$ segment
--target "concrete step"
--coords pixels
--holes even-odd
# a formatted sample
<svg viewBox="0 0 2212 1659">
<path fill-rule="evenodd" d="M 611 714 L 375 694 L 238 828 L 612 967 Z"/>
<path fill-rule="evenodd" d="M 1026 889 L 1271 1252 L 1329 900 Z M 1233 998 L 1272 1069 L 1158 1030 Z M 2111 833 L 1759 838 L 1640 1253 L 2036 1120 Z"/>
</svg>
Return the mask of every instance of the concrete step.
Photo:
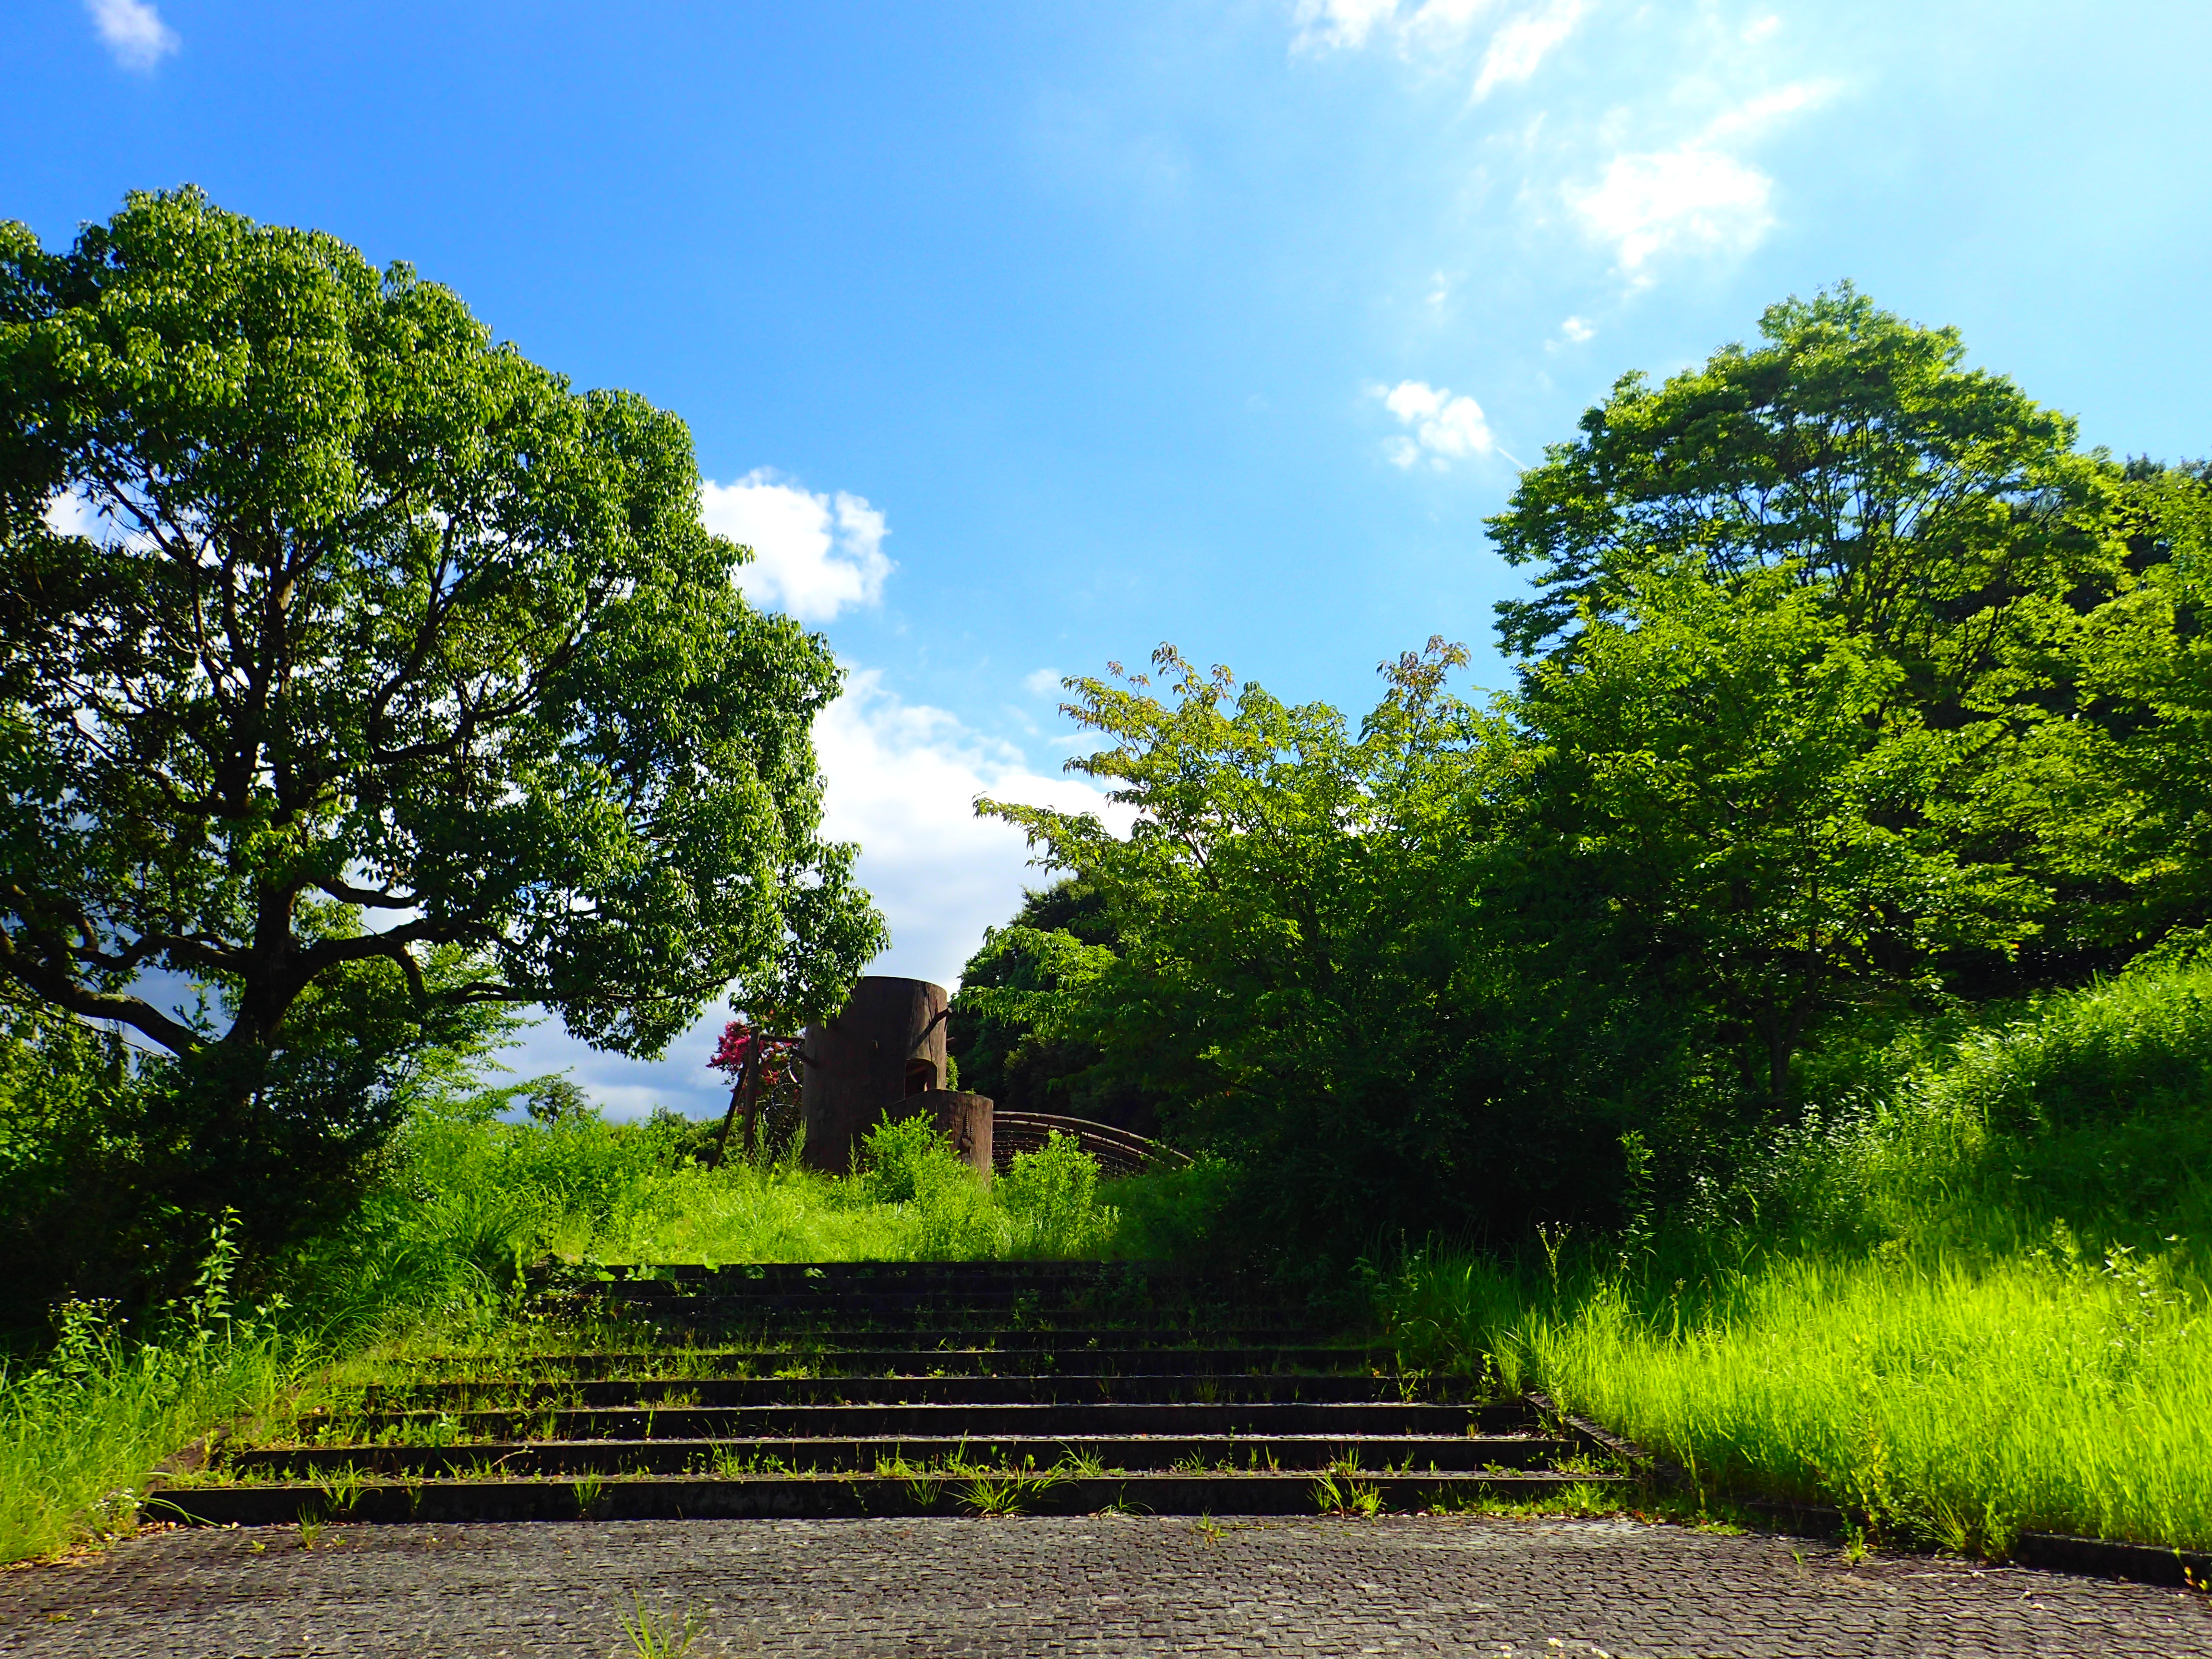
<svg viewBox="0 0 2212 1659">
<path fill-rule="evenodd" d="M 845 1283 L 1038 1283 L 1043 1285 L 1206 1285 L 1231 1291 L 1252 1281 L 1190 1267 L 1164 1267 L 1127 1261 L 762 1261 L 713 1267 L 681 1261 L 666 1265 L 610 1265 L 590 1271 L 600 1283 L 652 1283 L 657 1281 L 727 1281 L 731 1283 L 804 1283 L 807 1285 L 841 1285 Z"/>
<path fill-rule="evenodd" d="M 310 1430 L 300 1436 L 361 1442 L 447 1437 L 474 1442 L 534 1439 L 733 1438 L 745 1437 L 1017 1435 L 1052 1437 L 1107 1434 L 1182 1435 L 1291 1433 L 1357 1437 L 1378 1434 L 1461 1435 L 1483 1431 L 1485 1407 L 1419 1402 L 1202 1401 L 1184 1400 L 1170 1402 L 845 1403 L 791 1405 L 426 1412 L 366 1412 L 349 1418 L 330 1418 L 326 1437 Z"/>
<path fill-rule="evenodd" d="M 1399 1474 L 1247 1472 L 1058 1477 L 1048 1474 L 926 1478 L 854 1474 L 501 1478 L 161 1488 L 148 1498 L 146 1518 L 219 1525 L 286 1525 L 306 1518 L 336 1526 L 379 1523 L 888 1516 L 976 1513 L 1081 1514 L 1114 1508 L 1171 1515 L 1305 1514 L 1373 1504 L 1396 1511 L 1469 1507 L 1486 1501 L 1526 1501 L 1578 1486 L 1627 1486 L 1625 1478 L 1536 1472 Z"/>
<path fill-rule="evenodd" d="M 424 1382 L 441 1383 L 556 1376 L 581 1381 L 763 1376 L 803 1365 L 821 1375 L 860 1376 L 941 1374 L 1036 1375 L 1079 1371 L 1120 1375 L 1261 1375 L 1273 1372 L 1340 1370 L 1363 1374 L 1390 1369 L 1395 1358 L 1387 1350 L 1369 1347 L 1244 1346 L 1195 1348 L 1152 1345 L 995 1347 L 832 1346 L 809 1344 L 773 1347 L 686 1347 L 520 1356 L 439 1356 L 422 1363 L 417 1373 Z"/>
<path fill-rule="evenodd" d="M 651 1310 L 708 1305 L 724 1312 L 756 1312 L 764 1317 L 787 1314 L 878 1318 L 882 1316 L 1009 1316 L 1010 1313 L 1036 1319 L 1078 1313 L 1099 1318 L 1194 1318 L 1204 1322 L 1302 1322 L 1306 1310 L 1281 1303 L 1218 1303 L 1214 1301 L 1181 1301 L 1087 1285 L 1020 1289 L 982 1285 L 839 1285 L 828 1291 L 775 1285 L 738 1288 L 719 1283 L 611 1283 L 574 1292 L 586 1301 Z"/>
<path fill-rule="evenodd" d="M 788 1321 L 778 1324 L 754 1320 L 751 1329 L 710 1317 L 695 1316 L 702 1304 L 692 1303 L 655 1311 L 659 1328 L 677 1340 L 702 1328 L 719 1328 L 726 1340 L 709 1345 L 670 1340 L 670 1352 L 705 1346 L 727 1350 L 749 1345 L 736 1339 L 739 1331 L 758 1347 L 819 1352 L 895 1346 L 915 1350 L 969 1350 L 994 1347 L 1002 1350 L 1114 1348 L 1165 1352 L 1197 1348 L 1315 1348 L 1336 1346 L 1336 1333 L 1310 1327 L 1230 1326 L 1206 1328 L 1088 1324 L 1042 1328 L 1000 1327 L 987 1323 L 928 1327 Z M 1355 1343 L 1345 1352 L 1366 1352 Z"/>
<path fill-rule="evenodd" d="M 841 1376 L 730 1379 L 484 1381 L 374 1386 L 363 1390 L 361 1409 L 386 1412 L 690 1406 L 720 1407 L 800 1404 L 916 1402 L 963 1404 L 1036 1402 L 1226 1401 L 1397 1401 L 1410 1398 L 1448 1403 L 1468 1398 L 1467 1380 L 1413 1382 L 1370 1374 L 1283 1372 L 1248 1375 L 1190 1372 L 1136 1374 L 1073 1372 L 1037 1376 Z"/>
<path fill-rule="evenodd" d="M 842 1328 L 872 1325 L 896 1328 L 1029 1329 L 1055 1324 L 1127 1330 L 1165 1328 L 1189 1335 L 1242 1329 L 1296 1329 L 1292 1310 L 1134 1307 L 1090 1298 L 1045 1302 L 1024 1297 L 948 1296 L 925 1291 L 845 1293 L 831 1296 L 773 1293 L 744 1294 L 607 1286 L 598 1292 L 540 1300 L 553 1309 L 581 1316 L 645 1317 L 684 1324 L 826 1326 Z"/>
<path fill-rule="evenodd" d="M 1578 1442 L 1531 1434 L 1480 1436 L 1171 1436 L 773 1437 L 508 1442 L 438 1447 L 367 1445 L 253 1448 L 226 1457 L 222 1472 L 251 1481 L 282 1480 L 308 1485 L 347 1470 L 384 1478 L 406 1474 L 437 1477 L 660 1474 L 884 1472 L 962 1468 L 1079 1473 L 1083 1461 L 1095 1461 L 1105 1472 L 1317 1471 L 1351 1464 L 1370 1471 L 1447 1472 L 1545 1471 L 1583 1450 Z"/>
</svg>

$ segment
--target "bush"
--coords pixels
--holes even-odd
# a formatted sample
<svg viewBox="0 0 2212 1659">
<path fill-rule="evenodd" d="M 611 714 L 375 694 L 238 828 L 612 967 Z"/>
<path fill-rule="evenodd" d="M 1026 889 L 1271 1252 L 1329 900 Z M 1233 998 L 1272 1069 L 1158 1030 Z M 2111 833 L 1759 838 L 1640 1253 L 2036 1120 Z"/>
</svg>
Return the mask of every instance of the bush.
<svg viewBox="0 0 2212 1659">
<path fill-rule="evenodd" d="M 1042 1149 L 1016 1155 L 998 1182 L 998 1198 L 1012 1225 L 1012 1255 L 1070 1258 L 1100 1255 L 1116 1232 L 1120 1218 L 1116 1208 L 1098 1203 L 1099 1165 L 1077 1139 L 1054 1129 Z"/>
</svg>

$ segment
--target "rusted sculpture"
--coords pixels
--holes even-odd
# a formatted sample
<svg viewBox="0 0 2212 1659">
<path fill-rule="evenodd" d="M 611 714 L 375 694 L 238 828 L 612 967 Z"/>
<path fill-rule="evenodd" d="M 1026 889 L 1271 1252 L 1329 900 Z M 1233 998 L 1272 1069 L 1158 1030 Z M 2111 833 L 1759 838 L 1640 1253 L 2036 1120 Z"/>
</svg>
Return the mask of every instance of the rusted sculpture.
<svg viewBox="0 0 2212 1659">
<path fill-rule="evenodd" d="M 885 1115 L 887 1120 L 926 1115 L 970 1167 L 988 1178 L 994 1168 L 994 1103 L 988 1096 L 937 1088 L 908 1097 L 895 1103 Z"/>
<path fill-rule="evenodd" d="M 845 1007 L 825 1024 L 808 1026 L 800 1051 L 805 1162 L 817 1169 L 840 1175 L 848 1170 L 860 1138 L 908 1097 L 939 1090 L 945 1073 L 947 994 L 941 987 L 916 980 L 872 975 L 858 981 Z"/>
</svg>

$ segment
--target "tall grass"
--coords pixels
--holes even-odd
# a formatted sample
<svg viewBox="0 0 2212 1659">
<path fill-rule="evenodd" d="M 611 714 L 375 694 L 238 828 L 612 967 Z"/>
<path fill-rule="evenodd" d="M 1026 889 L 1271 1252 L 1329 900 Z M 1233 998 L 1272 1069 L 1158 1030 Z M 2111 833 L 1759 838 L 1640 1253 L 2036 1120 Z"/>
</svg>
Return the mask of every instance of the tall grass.
<svg viewBox="0 0 2212 1659">
<path fill-rule="evenodd" d="M 2167 1257 L 2072 1261 L 2055 1254 L 1980 1263 L 1938 1255 L 1832 1261 L 1792 1255 L 1677 1281 L 1580 1262 L 1564 1264 L 1558 1281 L 1474 1257 L 1431 1259 L 1413 1266 L 1394 1290 L 1397 1330 L 1410 1362 L 1490 1364 L 1504 1387 L 1543 1386 L 1566 1408 L 1607 1423 L 1686 1466 L 1705 1495 L 1752 1492 L 1840 1505 L 1869 1516 L 1880 1533 L 2001 1555 L 2023 1528 L 2198 1547 L 2212 1545 L 2212 1340 L 2203 1319 L 2203 1283 Z"/>
<path fill-rule="evenodd" d="M 425 1118 L 411 1127 L 404 1150 L 414 1205 L 472 1217 L 468 1231 L 479 1257 L 668 1263 L 1097 1256 L 1114 1249 L 1121 1234 L 1120 1211 L 1100 1182 L 1097 1165 L 1073 1139 L 1055 1134 L 1044 1149 L 1022 1155 L 994 1182 L 979 1178 L 925 1122 L 913 1119 L 879 1127 L 867 1136 L 860 1169 L 837 1177 L 805 1167 L 790 1150 L 709 1169 L 680 1153 L 681 1127 L 666 1120 L 613 1125 L 586 1115 L 548 1125 Z"/>
<path fill-rule="evenodd" d="M 149 1476 L 158 1462 L 217 1422 L 266 1410 L 290 1385 L 295 1346 L 272 1323 L 283 1310 L 272 1301 L 240 1317 L 231 1294 L 238 1254 L 227 1224 L 217 1228 L 193 1295 L 171 1311 L 154 1340 L 136 1340 L 105 1304 L 71 1301 L 58 1310 L 58 1339 L 39 1364 L 0 1376 L 0 1562 L 53 1553 L 85 1537 L 127 1532 L 136 1527 Z"/>
<path fill-rule="evenodd" d="M 2002 1555 L 2021 1529 L 2051 1529 L 2188 1547 L 2212 1547 L 2212 972 L 2155 968 L 2045 1003 L 1900 1070 L 1880 1093 L 1780 1141 L 1769 1164 L 1691 1226 L 1675 1225 L 1640 1253 L 1556 1237 L 1523 1260 L 1436 1252 L 1412 1260 L 1383 1289 L 1384 1308 L 1408 1363 L 1489 1365 L 1504 1387 L 1543 1386 L 1569 1407 L 1606 1421 L 1687 1467 L 1705 1491 L 1753 1492 L 1847 1506 L 1894 1536 Z"/>
</svg>

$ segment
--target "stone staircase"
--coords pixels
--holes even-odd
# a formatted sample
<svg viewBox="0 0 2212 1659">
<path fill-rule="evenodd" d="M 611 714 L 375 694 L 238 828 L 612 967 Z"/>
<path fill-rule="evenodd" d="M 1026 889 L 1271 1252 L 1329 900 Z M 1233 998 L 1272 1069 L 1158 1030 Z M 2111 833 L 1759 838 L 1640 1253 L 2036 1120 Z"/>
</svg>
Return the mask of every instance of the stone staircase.
<svg viewBox="0 0 2212 1659">
<path fill-rule="evenodd" d="M 173 1478 L 149 1498 L 149 1516 L 221 1524 L 1090 1512 L 1110 1509 L 1212 1515 L 1446 1509 L 1624 1479 L 1589 1435 L 1523 1402 L 1475 1401 L 1466 1379 L 1397 1376 L 1384 1352 L 1337 1341 L 1273 1297 L 1231 1281 L 1140 1265 L 991 1261 L 614 1269 L 591 1283 L 548 1284 L 539 1293 L 544 1328 L 591 1334 L 574 1351 L 447 1358 L 336 1400 L 264 1437 L 225 1440 L 194 1474 Z"/>
</svg>

